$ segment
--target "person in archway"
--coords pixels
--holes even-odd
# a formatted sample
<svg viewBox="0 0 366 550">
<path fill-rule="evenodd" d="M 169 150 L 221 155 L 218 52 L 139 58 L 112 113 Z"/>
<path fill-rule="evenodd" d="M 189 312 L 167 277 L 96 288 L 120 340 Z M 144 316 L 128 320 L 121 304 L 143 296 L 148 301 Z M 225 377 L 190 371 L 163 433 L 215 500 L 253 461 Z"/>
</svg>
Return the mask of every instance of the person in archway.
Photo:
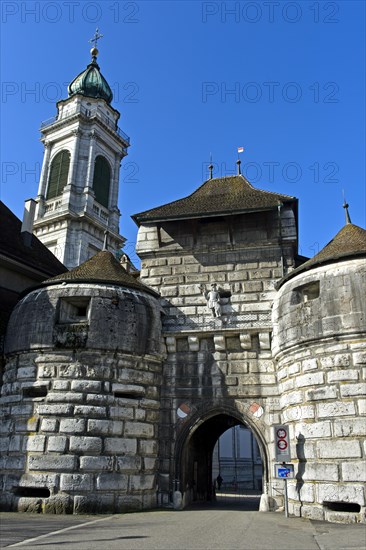
<svg viewBox="0 0 366 550">
<path fill-rule="evenodd" d="M 216 479 L 218 491 L 219 490 L 221 489 L 221 484 L 222 486 L 223 479 L 220 474 L 219 474 Z"/>
</svg>

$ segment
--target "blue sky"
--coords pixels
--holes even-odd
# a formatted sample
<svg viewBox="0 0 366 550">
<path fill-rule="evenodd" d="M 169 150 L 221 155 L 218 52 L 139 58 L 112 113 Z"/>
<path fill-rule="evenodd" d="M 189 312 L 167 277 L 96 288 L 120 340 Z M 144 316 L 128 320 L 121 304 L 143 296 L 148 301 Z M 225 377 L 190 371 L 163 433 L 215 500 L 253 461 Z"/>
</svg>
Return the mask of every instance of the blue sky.
<svg viewBox="0 0 366 550">
<path fill-rule="evenodd" d="M 98 26 L 104 36 L 98 46 L 100 67 L 115 93 L 114 107 L 121 112 L 120 126 L 132 138 L 129 153 L 122 166 L 119 205 L 122 212 L 121 232 L 128 240 L 127 250 L 131 255 L 136 237 L 136 226 L 129 217 L 133 214 L 190 194 L 208 177 L 207 166 L 212 152 L 216 176 L 234 172 L 238 145 L 246 149 L 241 156 L 243 172 L 256 187 L 299 197 L 300 208 L 300 253 L 311 256 L 326 244 L 343 225 L 342 192 L 344 188 L 353 223 L 365 226 L 365 6 L 363 1 L 312 2 L 250 1 L 235 2 L 165 1 L 68 1 L 18 2 L 2 0 L 2 48 L 1 199 L 21 218 L 24 200 L 37 194 L 39 172 L 43 154 L 39 138 L 40 122 L 54 115 L 56 100 L 67 97 L 66 85 L 89 63 L 90 39 Z"/>
</svg>

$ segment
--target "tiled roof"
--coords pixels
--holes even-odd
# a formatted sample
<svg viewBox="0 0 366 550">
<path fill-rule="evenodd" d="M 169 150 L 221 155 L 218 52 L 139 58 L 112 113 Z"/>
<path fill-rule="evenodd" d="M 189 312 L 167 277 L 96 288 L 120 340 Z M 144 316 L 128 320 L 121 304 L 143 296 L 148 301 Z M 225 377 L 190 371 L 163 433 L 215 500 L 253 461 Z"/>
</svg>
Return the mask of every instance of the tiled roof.
<svg viewBox="0 0 366 550">
<path fill-rule="evenodd" d="M 250 211 L 257 211 L 275 208 L 281 202 L 289 202 L 296 201 L 296 197 L 256 189 L 241 175 L 209 179 L 190 195 L 182 199 L 136 214 L 132 217 L 136 223 L 151 221 L 170 220 L 218 215 L 232 214 Z"/>
<path fill-rule="evenodd" d="M 8 207 L 0 200 L 0 254 L 8 258 L 16 261 L 35 270 L 40 274 L 40 278 L 46 278 L 63 272 L 66 268 L 48 249 L 36 236 L 32 235 L 30 246 L 26 246 L 21 233 L 21 229 L 22 223 Z"/>
<path fill-rule="evenodd" d="M 79 266 L 71 270 L 47 280 L 41 285 L 57 284 L 63 282 L 68 282 L 72 283 L 77 282 L 111 284 L 137 289 L 151 294 L 157 296 L 155 292 L 137 280 L 123 268 L 115 257 L 112 252 L 104 250 L 99 252 Z"/>
<path fill-rule="evenodd" d="M 352 258 L 362 256 L 366 256 L 366 230 L 351 223 L 347 223 L 335 236 L 320 252 L 297 268 L 286 275 L 279 283 L 278 287 L 288 280 L 305 271 L 328 263 L 332 263 L 339 260 Z"/>
</svg>

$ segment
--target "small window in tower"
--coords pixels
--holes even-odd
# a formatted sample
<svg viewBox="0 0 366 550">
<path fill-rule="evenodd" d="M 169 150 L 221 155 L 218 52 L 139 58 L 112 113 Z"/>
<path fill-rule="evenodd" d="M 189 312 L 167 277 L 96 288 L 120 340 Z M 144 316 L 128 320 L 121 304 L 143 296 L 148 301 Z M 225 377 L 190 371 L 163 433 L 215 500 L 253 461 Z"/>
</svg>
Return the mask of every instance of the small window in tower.
<svg viewBox="0 0 366 550">
<path fill-rule="evenodd" d="M 59 314 L 58 316 L 60 324 L 65 324 L 84 323 L 88 322 L 90 307 L 90 298 L 86 297 L 75 297 L 71 298 L 61 298 L 59 304 Z"/>
<path fill-rule="evenodd" d="M 308 302 L 318 298 L 320 294 L 320 285 L 319 281 L 315 281 L 293 289 L 290 300 L 290 305 L 295 305 Z"/>
<path fill-rule="evenodd" d="M 31 386 L 25 387 L 22 389 L 22 393 L 24 398 L 41 398 L 47 396 L 48 391 L 48 387 L 45 385 L 39 385 L 37 386 Z"/>
<path fill-rule="evenodd" d="M 121 399 L 132 399 L 137 400 L 145 398 L 146 389 L 142 386 L 136 385 L 132 385 L 112 384 L 112 390 L 115 397 Z"/>
<path fill-rule="evenodd" d="M 56 154 L 51 163 L 49 175 L 48 186 L 47 190 L 46 199 L 52 199 L 62 194 L 64 188 L 67 183 L 70 161 L 70 154 L 68 150 L 63 150 Z"/>
<path fill-rule="evenodd" d="M 93 184 L 93 189 L 95 193 L 95 200 L 100 204 L 106 208 L 108 208 L 109 204 L 109 193 L 110 187 L 111 171 L 110 166 L 108 162 L 104 157 L 100 155 L 96 157 L 94 169 Z"/>
</svg>

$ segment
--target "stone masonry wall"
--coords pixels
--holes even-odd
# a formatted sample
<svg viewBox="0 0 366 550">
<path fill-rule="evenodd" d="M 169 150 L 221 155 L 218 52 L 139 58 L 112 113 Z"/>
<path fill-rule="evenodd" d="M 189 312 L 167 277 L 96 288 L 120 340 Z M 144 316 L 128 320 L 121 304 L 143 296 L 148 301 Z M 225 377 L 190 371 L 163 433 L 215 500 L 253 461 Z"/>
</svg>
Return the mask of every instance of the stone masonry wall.
<svg viewBox="0 0 366 550">
<path fill-rule="evenodd" d="M 57 513 L 113 512 L 153 507 L 156 501 L 156 478 L 161 377 L 161 333 L 160 310 L 155 298 L 148 293 L 116 285 L 73 283 L 52 285 L 32 291 L 22 299 L 14 310 L 9 322 L 6 343 L 7 360 L 1 396 L 2 416 L 1 438 L 2 460 L 3 509 Z"/>
<path fill-rule="evenodd" d="M 5 353 L 10 354 L 35 349 L 49 350 L 56 349 L 93 349 L 113 352 L 117 350 L 141 356 L 145 354 L 160 355 L 161 328 L 160 313 L 156 298 L 142 291 L 117 286 L 74 282 L 66 285 L 60 284 L 34 290 L 25 296 L 13 310 L 8 326 L 5 348 Z"/>
<path fill-rule="evenodd" d="M 366 341 L 365 300 L 366 292 L 364 260 L 351 260 L 318 268 L 296 277 L 285 284 L 280 290 L 274 308 L 274 338 L 273 342 L 282 408 L 282 421 L 290 426 L 292 449 L 292 459 L 295 464 L 296 480 L 289 482 L 290 512 L 314 519 L 346 522 L 365 521 L 366 427 Z M 298 295 L 300 289 L 303 296 L 319 282 L 318 292 L 310 292 L 304 302 Z M 310 321 L 304 321 L 307 314 Z"/>
<path fill-rule="evenodd" d="M 280 241 L 278 222 L 277 217 L 271 213 L 258 213 L 233 217 L 235 221 L 222 218 L 167 223 L 160 226 L 154 224 L 140 226 L 136 251 L 142 259 L 141 280 L 159 293 L 164 299 L 162 303 L 165 315 L 163 328 L 165 332 L 200 331 L 235 328 L 239 329 L 266 328 L 267 333 L 271 328 L 271 307 L 275 293 L 274 285 L 294 263 L 292 243 Z M 222 315 L 221 319 L 214 319 L 203 294 L 203 290 L 209 290 L 211 283 L 216 283 L 221 293 Z"/>
<path fill-rule="evenodd" d="M 271 309 L 275 293 L 275 284 L 294 263 L 292 242 L 280 242 L 277 214 L 267 213 L 199 221 L 193 220 L 156 225 L 143 225 L 139 230 L 137 250 L 142 260 L 141 281 L 160 293 L 164 312 L 163 325 L 167 355 L 163 370 L 160 440 L 160 473 L 169 473 L 171 482 L 176 476 L 177 443 L 187 424 L 199 415 L 202 419 L 210 411 L 236 411 L 242 422 L 251 422 L 264 442 L 273 440 L 272 425 L 280 420 L 277 381 L 271 351 Z M 222 316 L 214 317 L 203 294 L 215 282 L 220 290 Z M 183 422 L 176 413 L 182 405 L 188 413 Z M 252 415 L 258 406 L 264 408 L 259 417 Z M 267 471 L 271 477 L 272 467 Z"/>
<path fill-rule="evenodd" d="M 208 414 L 236 412 L 239 419 L 253 429 L 256 436 L 261 438 L 260 447 L 263 441 L 268 442 L 272 439 L 271 426 L 280 421 L 280 408 L 274 367 L 269 349 L 264 342 L 260 348 L 255 334 L 253 347 L 243 350 L 240 346 L 240 335 L 206 337 L 209 335 L 200 335 L 176 338 L 171 336 L 166 338 L 168 344 L 168 353 L 163 370 L 163 385 L 161 395 L 161 416 L 160 433 L 161 457 L 160 472 L 169 473 L 172 480 L 175 475 L 176 442 L 183 437 L 188 425 L 194 426 L 198 418 L 204 419 Z M 267 473 L 267 464 L 264 464 L 264 482 L 268 482 Z M 187 416 L 182 420 L 179 413 L 182 409 Z"/>
<path fill-rule="evenodd" d="M 111 356 L 107 353 L 62 351 L 49 353 L 27 353 L 12 357 L 7 364 L 4 379 L 2 403 L 2 426 L 1 430 L 3 509 L 57 513 L 110 513 L 151 507 L 155 505 L 156 469 L 158 448 L 157 437 L 159 410 L 160 362 L 152 357 L 140 359 L 117 353 Z"/>
</svg>

